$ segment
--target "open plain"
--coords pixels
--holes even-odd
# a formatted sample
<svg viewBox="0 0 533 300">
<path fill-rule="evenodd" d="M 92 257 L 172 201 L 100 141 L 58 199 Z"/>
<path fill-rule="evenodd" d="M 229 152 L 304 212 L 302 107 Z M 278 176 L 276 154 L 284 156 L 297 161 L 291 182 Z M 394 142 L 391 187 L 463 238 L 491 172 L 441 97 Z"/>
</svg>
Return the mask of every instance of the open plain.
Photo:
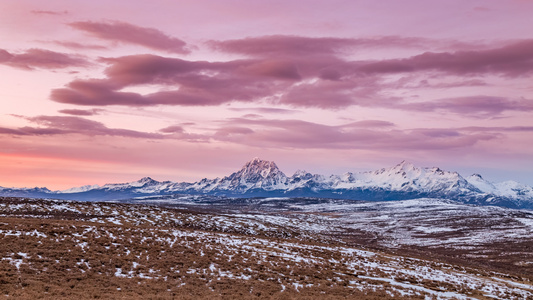
<svg viewBox="0 0 533 300">
<path fill-rule="evenodd" d="M 280 299 L 339 298 L 378 299 L 394 298 L 419 299 L 533 299 L 532 234 L 533 216 L 530 212 L 488 207 L 464 206 L 440 200 L 427 199 L 380 203 L 354 202 L 320 199 L 219 199 L 183 196 L 171 199 L 140 199 L 129 201 L 142 203 L 100 203 L 14 198 L 0 198 L 0 297 L 22 299 L 112 298 L 189 299 L 207 297 L 211 299 L 252 298 Z"/>
</svg>

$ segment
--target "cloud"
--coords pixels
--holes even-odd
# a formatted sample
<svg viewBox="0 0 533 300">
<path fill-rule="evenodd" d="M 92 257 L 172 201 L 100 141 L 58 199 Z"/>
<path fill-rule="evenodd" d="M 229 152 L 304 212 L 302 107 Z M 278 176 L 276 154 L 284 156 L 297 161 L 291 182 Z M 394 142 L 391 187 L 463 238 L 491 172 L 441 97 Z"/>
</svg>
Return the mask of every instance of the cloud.
<svg viewBox="0 0 533 300">
<path fill-rule="evenodd" d="M 195 62 L 174 58 L 170 58 L 154 55 L 145 54 L 141 55 L 132 55 L 115 58 L 103 58 L 102 61 L 111 64 L 105 71 L 105 74 L 115 83 L 125 86 L 129 85 L 153 83 L 154 84 L 171 84 L 176 82 L 185 75 L 197 75 L 203 71 L 208 71 L 217 72 L 217 66 L 224 63 Z"/>
<path fill-rule="evenodd" d="M 254 108 L 229 108 L 229 110 L 236 111 L 254 112 L 261 113 L 283 114 L 291 114 L 299 112 L 298 110 L 269 107 L 256 107 Z"/>
<path fill-rule="evenodd" d="M 472 127 L 467 127 L 459 128 L 458 130 L 473 132 L 533 132 L 533 126 L 520 126 L 498 127 L 488 127 L 470 126 Z"/>
<path fill-rule="evenodd" d="M 244 66 L 240 71 L 254 75 L 267 76 L 280 79 L 298 80 L 302 79 L 302 78 L 295 63 L 287 61 L 273 59 L 271 60 L 266 60 Z"/>
<path fill-rule="evenodd" d="M 223 62 L 191 61 L 146 54 L 144 55 L 133 55 L 116 58 L 103 58 L 102 61 L 111 64 L 104 72 L 112 81 L 122 85 L 145 84 L 167 84 L 172 85 L 178 83 L 201 87 L 209 87 L 218 82 L 225 86 L 230 83 L 228 79 L 241 80 L 259 80 L 263 81 L 276 80 L 291 81 L 298 80 L 301 76 L 292 61 L 274 60 L 269 59 L 259 60 L 252 59 Z"/>
<path fill-rule="evenodd" d="M 204 143 L 209 142 L 212 138 L 207 134 L 202 134 L 188 133 L 183 126 L 188 125 L 194 125 L 189 123 L 183 123 L 180 125 L 173 125 L 160 129 L 159 132 L 166 134 L 165 137 L 167 139 L 173 139 L 182 140 L 190 142 L 199 143 L 197 142 Z"/>
<path fill-rule="evenodd" d="M 51 91 L 51 99 L 57 102 L 71 104 L 90 106 L 122 105 L 134 107 L 161 105 L 202 106 L 213 106 L 220 105 L 224 103 L 233 102 L 234 98 L 223 97 L 226 94 L 234 97 L 239 95 L 238 90 L 233 93 L 232 86 L 226 88 L 220 87 L 215 91 L 187 88 L 170 91 L 162 91 L 146 95 L 130 92 L 122 92 L 113 90 L 112 87 L 104 83 L 87 81 L 76 81 L 70 83 L 67 88 L 57 89 Z M 246 89 L 239 94 L 243 97 L 253 98 L 246 95 Z M 220 91 L 220 95 L 215 92 Z"/>
<path fill-rule="evenodd" d="M 74 134 L 93 137 L 96 136 L 107 136 L 157 140 L 167 139 L 172 140 L 179 140 L 191 142 L 206 142 L 210 140 L 209 135 L 195 134 L 186 132 L 182 126 L 172 126 L 161 129 L 158 133 L 144 132 L 133 130 L 117 128 L 110 128 L 99 122 L 76 116 L 44 116 L 29 117 L 12 115 L 26 120 L 38 126 L 27 126 L 16 128 L 10 128 L 0 127 L 0 135 L 23 136 L 53 136 Z"/>
<path fill-rule="evenodd" d="M 227 140 L 237 135 L 240 136 L 248 135 L 253 133 L 255 132 L 251 129 L 246 127 L 231 126 L 227 127 L 223 127 L 219 129 L 215 132 L 214 137 L 219 140 Z"/>
<path fill-rule="evenodd" d="M 500 74 L 513 77 L 531 74 L 533 70 L 533 40 L 524 40 L 497 48 L 487 49 L 477 51 L 473 50 L 469 51 L 445 52 L 437 53 L 429 52 L 403 59 L 396 59 L 384 60 L 373 62 L 361 62 L 357 63 L 357 68 L 359 72 L 366 73 L 406 73 L 432 70 L 437 71 L 460 75 L 491 74 Z"/>
<path fill-rule="evenodd" d="M 241 39 L 218 41 L 212 40 L 207 43 L 212 49 L 224 52 L 254 56 L 269 57 L 296 57 L 307 56 L 340 55 L 348 53 L 350 50 L 389 47 L 420 47 L 429 44 L 430 40 L 422 38 L 387 36 L 368 38 L 360 38 L 356 39 L 352 38 L 310 37 L 283 35 L 271 35 L 269 36 L 252 37 Z"/>
<path fill-rule="evenodd" d="M 160 132 L 167 133 L 183 133 L 184 131 L 183 127 L 178 125 L 171 125 L 173 126 L 166 127 L 159 130 Z"/>
<path fill-rule="evenodd" d="M 78 117 L 64 116 L 39 116 L 35 117 L 21 117 L 30 122 L 40 126 L 41 127 L 33 127 L 27 126 L 14 129 L 4 128 L 0 128 L 0 133 L 12 135 L 28 135 L 33 136 L 54 135 L 75 134 L 79 134 L 91 136 L 116 136 L 136 138 L 159 139 L 164 138 L 162 134 L 141 132 L 132 130 L 109 128 L 99 122 Z"/>
<path fill-rule="evenodd" d="M 343 68 L 338 59 L 329 58 L 305 61 L 245 59 L 222 62 L 190 61 L 153 55 L 132 55 L 116 58 L 103 58 L 102 61 L 111 65 L 104 71 L 108 78 L 100 80 L 77 80 L 70 83 L 65 88 L 52 90 L 51 99 L 58 102 L 82 105 L 118 105 L 141 106 L 158 105 L 211 106 L 234 102 L 281 104 L 297 107 L 341 108 L 364 102 L 379 90 L 375 83 L 376 77 L 368 76 L 354 79 L 346 78 L 339 80 L 321 80 L 314 82 L 315 78 L 323 73 L 324 69 L 333 64 L 338 71 L 338 79 L 346 74 L 347 70 Z M 120 92 L 126 87 L 145 84 L 167 86 L 159 91 L 144 95 Z M 314 81 L 308 83 L 304 79 Z"/>
<path fill-rule="evenodd" d="M 394 129 L 394 124 L 384 121 L 374 120 L 362 121 L 334 126 L 298 120 L 252 119 L 239 118 L 228 121 L 216 131 L 213 138 L 220 141 L 230 142 L 264 148 L 315 149 L 362 149 L 385 150 L 443 150 L 470 147 L 481 141 L 491 140 L 501 137 L 501 133 L 489 132 L 469 132 L 456 129 L 427 128 L 404 130 Z"/>
<path fill-rule="evenodd" d="M 488 84 L 483 80 L 472 76 L 516 76 L 527 76 L 533 69 L 533 40 L 527 40 L 489 49 L 437 53 L 429 52 L 401 59 L 349 61 L 336 54 L 356 42 L 351 39 L 330 39 L 287 36 L 271 36 L 238 40 L 214 42 L 216 47 L 226 47 L 231 51 L 240 51 L 253 54 L 251 58 L 217 62 L 187 60 L 146 54 L 99 59 L 108 65 L 104 72 L 106 79 L 76 80 L 51 92 L 51 99 L 58 102 L 80 105 L 103 106 L 109 105 L 138 106 L 170 105 L 185 106 L 214 106 L 240 102 L 258 105 L 280 105 L 296 108 L 316 108 L 336 110 L 352 106 L 377 107 L 410 111 L 440 111 L 479 117 L 491 117 L 507 111 L 530 110 L 528 100 L 509 100 L 483 96 L 470 96 L 454 99 L 428 99 L 420 103 L 412 103 L 389 92 L 399 88 L 446 89 L 461 87 L 482 86 Z M 129 92 L 126 88 L 150 84 L 154 92 L 144 94 Z M 395 74 L 404 74 L 403 78 L 392 82 L 388 79 Z M 258 47 L 266 41 L 275 42 L 273 46 Z M 450 75 L 454 82 L 447 82 L 441 77 Z M 432 83 L 420 78 L 432 77 Z M 386 42 L 391 43 L 396 39 L 388 38 Z M 378 39 L 372 43 L 385 43 Z M 365 44 L 360 40 L 356 39 L 357 44 Z M 278 56 L 277 52 L 286 53 Z"/>
<path fill-rule="evenodd" d="M 10 128 L 0 127 L 0 134 L 9 135 L 28 135 L 30 134 L 22 130 L 18 129 L 14 129 Z"/>
<path fill-rule="evenodd" d="M 79 117 L 69 116 L 48 116 L 26 117 L 18 116 L 36 125 L 16 128 L 0 128 L 0 135 L 17 136 L 56 136 L 73 134 L 92 137 L 97 136 L 119 137 L 154 140 L 175 140 L 193 143 L 212 143 L 221 142 L 267 149 L 342 149 L 387 151 L 400 150 L 416 151 L 420 150 L 441 151 L 456 149 L 467 149 L 485 141 L 501 140 L 512 132 L 533 132 L 533 126 L 487 127 L 435 128 L 423 128 L 401 129 L 391 122 L 380 120 L 363 120 L 336 125 L 330 125 L 294 119 L 265 119 L 260 117 L 238 118 L 222 120 L 208 126 L 202 124 L 202 133 L 189 133 L 185 127 L 193 124 L 178 124 L 165 127 L 154 133 L 108 127 L 99 122 Z"/>
<path fill-rule="evenodd" d="M 157 29 L 151 28 L 141 27 L 124 22 L 117 21 L 103 22 L 95 22 L 87 21 L 85 22 L 76 22 L 68 24 L 73 28 L 83 31 L 91 35 L 101 39 L 124 43 L 140 45 L 151 49 L 164 51 L 172 53 L 186 54 L 190 53 L 186 43 L 178 38 L 172 37 L 164 33 Z"/>
<path fill-rule="evenodd" d="M 62 109 L 64 110 L 59 110 L 60 113 L 78 116 L 90 116 L 97 115 L 102 111 L 104 110 L 100 109 L 83 110 L 79 109 Z"/>
<path fill-rule="evenodd" d="M 0 63 L 5 63 L 10 61 L 14 56 L 14 55 L 3 49 L 0 49 Z"/>
<path fill-rule="evenodd" d="M 376 120 L 362 120 L 364 121 L 359 121 L 350 123 L 346 125 L 343 126 L 346 127 L 351 127 L 370 128 L 380 128 L 389 127 L 393 127 L 396 125 L 393 123 L 388 121 Z"/>
<path fill-rule="evenodd" d="M 147 106 L 157 104 L 144 97 L 139 94 L 131 92 L 124 92 L 116 91 L 116 87 L 108 81 L 102 80 L 76 80 L 69 83 L 66 88 L 60 89 L 55 89 L 51 91 L 51 99 L 60 103 L 74 104 L 88 106 L 122 105 L 133 106 Z"/>
<path fill-rule="evenodd" d="M 85 49 L 92 50 L 106 50 L 109 48 L 101 45 L 85 44 L 83 44 L 75 42 L 63 41 L 52 41 L 46 43 L 51 43 L 65 47 L 70 49 L 79 50 L 87 50 Z"/>
<path fill-rule="evenodd" d="M 355 105 L 364 106 L 386 106 L 389 101 L 378 96 L 380 92 L 380 86 L 377 81 L 379 79 L 370 76 L 365 78 L 347 79 L 341 81 L 319 80 L 292 86 L 284 91 L 279 98 L 278 103 L 298 107 L 315 107 L 325 109 L 339 109 Z"/>
<path fill-rule="evenodd" d="M 21 69 L 32 70 L 36 68 L 45 69 L 59 69 L 73 67 L 85 67 L 91 64 L 84 58 L 78 55 L 67 54 L 41 49 L 35 49 L 26 50 L 25 52 L 17 54 L 10 53 L 6 50 L 0 49 L 0 63 L 9 66 Z"/>
<path fill-rule="evenodd" d="M 70 13 L 66 10 L 62 11 L 58 11 L 40 10 L 32 10 L 31 13 L 39 15 L 65 15 Z"/>
<path fill-rule="evenodd" d="M 140 132 L 132 130 L 109 128 L 99 122 L 77 117 L 47 116 L 28 117 L 28 120 L 32 122 L 48 128 L 57 130 L 63 133 L 79 133 L 89 135 L 101 135 L 118 136 L 140 138 L 163 138 L 159 134 Z"/>
<path fill-rule="evenodd" d="M 106 70 L 107 79 L 99 80 L 74 80 L 64 88 L 56 89 L 51 92 L 51 99 L 58 102 L 82 105 L 126 105 L 131 106 L 174 105 L 195 106 L 216 105 L 237 101 L 252 102 L 271 95 L 277 90 L 282 90 L 293 83 L 292 79 L 287 77 L 287 73 L 274 68 L 261 72 L 255 67 L 258 61 L 250 60 L 244 60 L 212 63 L 203 61 L 194 62 L 151 55 L 135 55 L 102 60 L 112 64 Z M 171 90 L 167 89 L 144 95 L 128 92 L 120 92 L 122 88 L 141 84 L 150 84 L 171 86 L 178 89 Z"/>
<path fill-rule="evenodd" d="M 428 102 L 413 103 L 407 104 L 400 104 L 399 107 L 403 109 L 417 111 L 446 111 L 454 113 L 474 116 L 485 117 L 496 116 L 505 111 L 533 111 L 533 100 L 521 99 L 512 100 L 504 97 L 486 96 L 481 95 L 479 96 L 472 96 L 449 98 L 439 99 Z"/>
<path fill-rule="evenodd" d="M 431 88 L 446 89 L 458 87 L 462 87 L 487 86 L 487 82 L 479 79 L 468 79 L 460 81 L 450 82 L 430 82 L 424 79 L 419 82 L 415 85 L 411 86 L 407 85 L 403 87 L 410 88 Z"/>
</svg>

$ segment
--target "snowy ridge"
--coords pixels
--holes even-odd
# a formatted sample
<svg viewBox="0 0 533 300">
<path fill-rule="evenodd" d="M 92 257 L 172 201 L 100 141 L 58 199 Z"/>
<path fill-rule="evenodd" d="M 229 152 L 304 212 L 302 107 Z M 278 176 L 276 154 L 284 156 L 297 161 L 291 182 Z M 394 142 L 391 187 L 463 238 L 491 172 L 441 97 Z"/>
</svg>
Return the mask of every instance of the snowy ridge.
<svg viewBox="0 0 533 300">
<path fill-rule="evenodd" d="M 58 192 L 61 193 L 77 193 L 89 191 L 91 190 L 100 188 L 100 186 L 98 185 L 84 185 L 86 186 L 76 187 L 60 191 Z"/>
<path fill-rule="evenodd" d="M 533 209 L 533 188 L 513 181 L 494 183 L 484 180 L 481 175 L 475 174 L 465 178 L 456 172 L 446 171 L 436 167 L 428 168 L 420 168 L 404 161 L 395 166 L 374 171 L 353 173 L 349 172 L 339 175 L 326 176 L 299 170 L 289 177 L 282 172 L 274 162 L 254 158 L 243 166 L 240 170 L 222 178 L 208 179 L 206 178 L 194 183 L 164 181 L 160 182 L 148 177 L 127 183 L 85 186 L 59 191 L 51 191 L 45 188 L 21 189 L 0 189 L 0 195 L 11 196 L 42 197 L 81 200 L 112 200 L 154 195 L 187 194 L 199 194 L 238 197 L 319 197 L 375 201 L 412 199 L 428 197 L 449 199 L 465 203 L 483 205 L 494 205 L 515 208 L 526 208 Z"/>
<path fill-rule="evenodd" d="M 470 184 L 460 175 L 456 172 L 450 172 L 444 171 L 438 168 L 417 168 L 412 164 L 404 161 L 399 164 L 391 168 L 386 169 L 384 168 L 373 172 L 351 173 L 346 173 L 342 175 L 333 175 L 327 178 L 322 177 L 318 175 L 312 175 L 308 173 L 303 177 L 298 173 L 298 177 L 308 181 L 312 180 L 321 183 L 321 186 L 327 186 L 332 189 L 350 189 L 378 187 L 386 190 L 410 192 L 414 191 L 421 192 L 463 192 L 473 190 L 476 188 Z"/>
<path fill-rule="evenodd" d="M 509 197 L 519 199 L 524 201 L 533 200 L 533 187 L 521 184 L 515 181 L 510 181 L 512 180 L 496 183 L 489 182 L 484 179 L 478 174 L 474 174 L 466 178 L 469 183 L 474 186 L 482 192 L 488 194 L 504 197 Z"/>
</svg>

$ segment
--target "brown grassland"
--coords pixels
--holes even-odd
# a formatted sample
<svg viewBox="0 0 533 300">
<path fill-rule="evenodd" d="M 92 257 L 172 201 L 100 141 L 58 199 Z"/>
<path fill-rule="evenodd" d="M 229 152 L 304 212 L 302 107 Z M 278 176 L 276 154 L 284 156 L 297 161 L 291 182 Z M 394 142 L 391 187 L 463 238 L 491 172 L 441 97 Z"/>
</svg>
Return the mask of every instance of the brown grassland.
<svg viewBox="0 0 533 300">
<path fill-rule="evenodd" d="M 35 200 L 16 198 L 0 198 L 0 297 L 11 299 L 247 299 L 255 298 L 278 299 L 409 299 L 470 297 L 476 299 L 489 299 L 488 294 L 504 299 L 525 299 L 533 297 L 533 291 L 528 276 L 450 263 L 437 259 L 416 259 L 376 250 L 365 251 L 341 242 L 270 224 L 241 219 L 237 217 L 142 205 Z"/>
</svg>

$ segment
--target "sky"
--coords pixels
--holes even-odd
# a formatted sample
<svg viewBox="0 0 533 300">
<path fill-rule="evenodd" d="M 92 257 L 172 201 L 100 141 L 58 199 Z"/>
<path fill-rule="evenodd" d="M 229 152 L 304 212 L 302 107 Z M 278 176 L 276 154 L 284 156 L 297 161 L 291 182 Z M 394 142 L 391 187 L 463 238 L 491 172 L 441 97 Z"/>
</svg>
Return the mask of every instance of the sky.
<svg viewBox="0 0 533 300">
<path fill-rule="evenodd" d="M 157 180 L 192 181 L 229 175 L 254 157 L 273 161 L 289 176 L 299 169 L 327 175 L 381 169 L 406 160 L 420 167 L 437 167 L 467 176 L 478 172 L 491 181 L 515 180 L 533 186 L 533 17 L 533 0 L 403 0 L 255 1 L 221 0 L 83 1 L 79 0 L 19 1 L 0 0 L 0 186 L 64 189 L 76 186 L 134 181 L 147 175 Z"/>
</svg>

